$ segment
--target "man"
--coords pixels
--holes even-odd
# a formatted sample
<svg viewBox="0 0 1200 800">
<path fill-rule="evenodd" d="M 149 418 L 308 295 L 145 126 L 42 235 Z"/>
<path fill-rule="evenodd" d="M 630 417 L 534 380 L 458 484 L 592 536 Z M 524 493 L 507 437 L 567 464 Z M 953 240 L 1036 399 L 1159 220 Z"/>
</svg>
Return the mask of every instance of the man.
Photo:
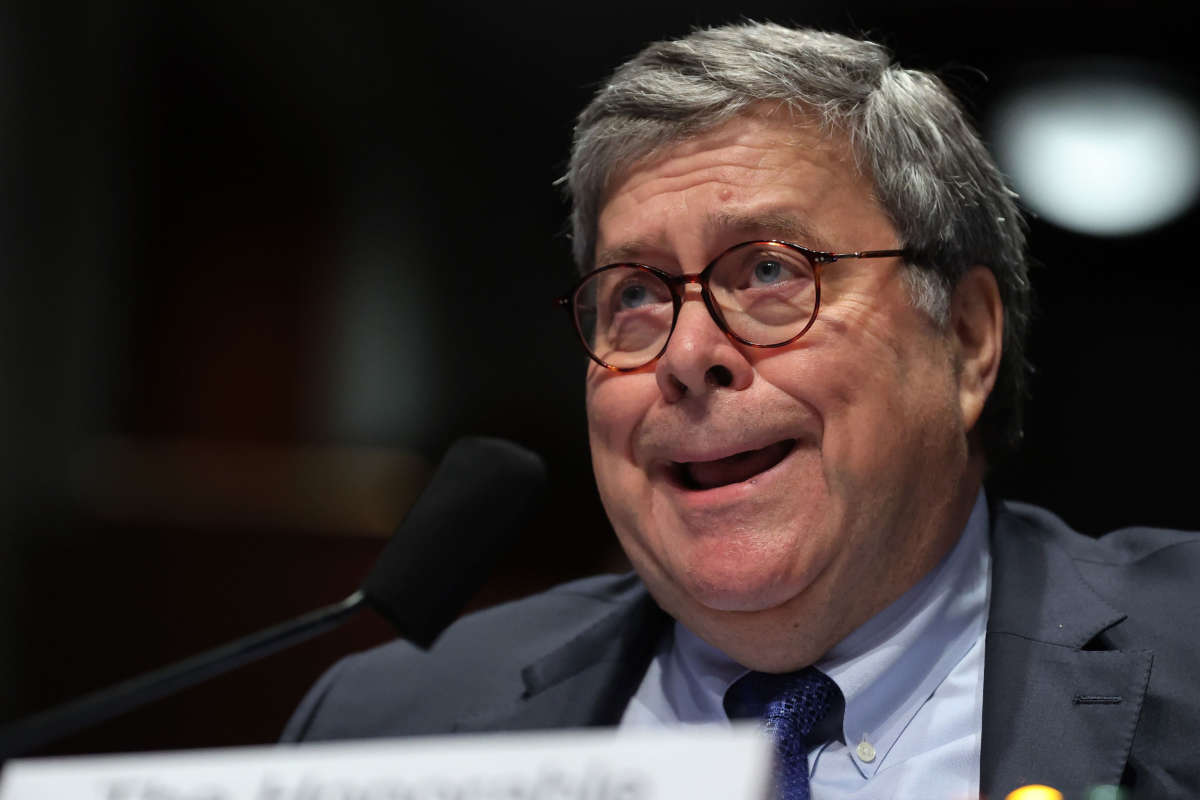
<svg viewBox="0 0 1200 800">
<path fill-rule="evenodd" d="M 880 46 L 829 34 L 752 24 L 713 29 L 653 45 L 617 71 L 579 118 L 569 173 L 576 253 L 584 278 L 564 300 L 589 356 L 587 408 L 594 469 L 603 505 L 638 576 L 588 580 L 462 620 L 426 655 L 400 642 L 341 662 L 310 692 L 284 733 L 287 740 L 607 724 L 637 726 L 725 720 L 769 683 L 768 717 L 784 694 L 819 709 L 785 740 L 802 742 L 798 766 L 814 797 L 1000 797 L 1020 784 L 1045 783 L 1080 797 L 1089 786 L 1122 784 L 1149 798 L 1197 794 L 1195 649 L 1176 621 L 1200 610 L 1190 577 L 1200 546 L 1193 536 L 1133 529 L 1093 542 L 1042 510 L 999 503 L 981 491 L 987 463 L 1018 440 L 1025 368 L 1022 348 L 1029 304 L 1022 224 L 1011 193 L 949 92 L 930 75 L 899 68 Z"/>
</svg>

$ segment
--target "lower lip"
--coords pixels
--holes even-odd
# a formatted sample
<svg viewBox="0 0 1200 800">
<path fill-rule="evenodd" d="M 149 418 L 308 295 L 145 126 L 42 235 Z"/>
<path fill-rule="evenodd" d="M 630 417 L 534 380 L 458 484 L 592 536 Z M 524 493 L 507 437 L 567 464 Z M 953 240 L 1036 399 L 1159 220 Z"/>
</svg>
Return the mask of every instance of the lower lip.
<svg viewBox="0 0 1200 800">
<path fill-rule="evenodd" d="M 801 442 L 797 442 L 785 457 L 768 469 L 756 474 L 747 480 L 706 489 L 687 489 L 668 476 L 664 480 L 676 502 L 691 509 L 704 509 L 730 505 L 749 498 L 762 491 L 771 487 L 797 456 L 803 447 Z"/>
</svg>

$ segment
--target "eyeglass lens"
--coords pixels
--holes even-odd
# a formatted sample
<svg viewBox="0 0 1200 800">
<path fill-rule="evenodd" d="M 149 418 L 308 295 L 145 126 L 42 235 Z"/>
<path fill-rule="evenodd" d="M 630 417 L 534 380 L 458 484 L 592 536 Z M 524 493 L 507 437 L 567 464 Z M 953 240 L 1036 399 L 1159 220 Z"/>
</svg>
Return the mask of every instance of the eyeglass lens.
<svg viewBox="0 0 1200 800">
<path fill-rule="evenodd" d="M 770 346 L 789 341 L 804 329 L 814 314 L 817 295 L 814 266 L 804 254 L 779 243 L 757 242 L 725 252 L 709 269 L 707 285 L 721 319 L 717 323 L 748 343 Z M 664 279 L 649 269 L 632 265 L 619 265 L 595 271 L 577 290 L 574 303 L 577 324 L 589 350 L 604 363 L 619 369 L 631 369 L 649 363 L 663 350 L 674 324 L 673 289 Z"/>
</svg>

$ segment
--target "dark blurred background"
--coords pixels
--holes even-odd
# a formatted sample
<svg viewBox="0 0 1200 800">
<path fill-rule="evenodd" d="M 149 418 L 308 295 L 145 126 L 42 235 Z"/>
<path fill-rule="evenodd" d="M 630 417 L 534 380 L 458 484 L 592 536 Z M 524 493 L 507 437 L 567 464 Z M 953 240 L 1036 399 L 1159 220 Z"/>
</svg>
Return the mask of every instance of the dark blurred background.
<svg viewBox="0 0 1200 800">
<path fill-rule="evenodd" d="M 939 70 L 983 123 L 1000 97 L 1063 60 L 1100 57 L 1140 64 L 1195 102 L 1197 8 L 1118 0 L 1081 4 L 969 2 L 499 4 L 431 3 L 96 2 L 59 5 L 16 1 L 0 7 L 0 443 L 0 723 L 327 603 L 352 592 L 451 440 L 470 433 L 509 437 L 543 454 L 551 468 L 550 503 L 471 605 L 485 606 L 585 573 L 623 568 L 591 483 L 582 404 L 583 358 L 552 298 L 572 280 L 563 204 L 553 183 L 563 170 L 573 118 L 608 71 L 650 40 L 744 17 L 867 33 L 893 47 L 907 65 Z M 1048 505 L 1088 534 L 1132 523 L 1194 528 L 1197 266 L 1197 211 L 1193 208 L 1158 228 L 1123 237 L 1079 234 L 1035 218 L 1030 227 L 1040 301 L 1031 348 L 1037 370 L 1023 454 L 993 478 L 1005 495 Z M 272 742 L 305 688 L 340 655 L 389 638 L 388 626 L 365 615 L 340 631 L 43 750 L 63 754 Z"/>
</svg>

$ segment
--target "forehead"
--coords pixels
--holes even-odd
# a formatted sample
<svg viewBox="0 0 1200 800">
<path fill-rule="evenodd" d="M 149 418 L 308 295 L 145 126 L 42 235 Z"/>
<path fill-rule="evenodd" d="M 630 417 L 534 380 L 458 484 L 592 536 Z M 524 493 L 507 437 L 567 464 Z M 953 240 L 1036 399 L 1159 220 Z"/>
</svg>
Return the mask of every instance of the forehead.
<svg viewBox="0 0 1200 800">
<path fill-rule="evenodd" d="M 875 202 L 872 183 L 858 169 L 845 136 L 787 114 L 740 116 L 716 129 L 672 145 L 624 169 L 615 178 L 598 215 L 595 264 L 611 263 L 677 249 L 673 238 L 700 234 L 703 238 L 732 244 L 736 238 L 782 238 L 819 249 L 839 249 L 841 239 L 870 235 L 872 242 L 891 231 Z M 861 240 L 852 246 L 862 248 Z"/>
</svg>

